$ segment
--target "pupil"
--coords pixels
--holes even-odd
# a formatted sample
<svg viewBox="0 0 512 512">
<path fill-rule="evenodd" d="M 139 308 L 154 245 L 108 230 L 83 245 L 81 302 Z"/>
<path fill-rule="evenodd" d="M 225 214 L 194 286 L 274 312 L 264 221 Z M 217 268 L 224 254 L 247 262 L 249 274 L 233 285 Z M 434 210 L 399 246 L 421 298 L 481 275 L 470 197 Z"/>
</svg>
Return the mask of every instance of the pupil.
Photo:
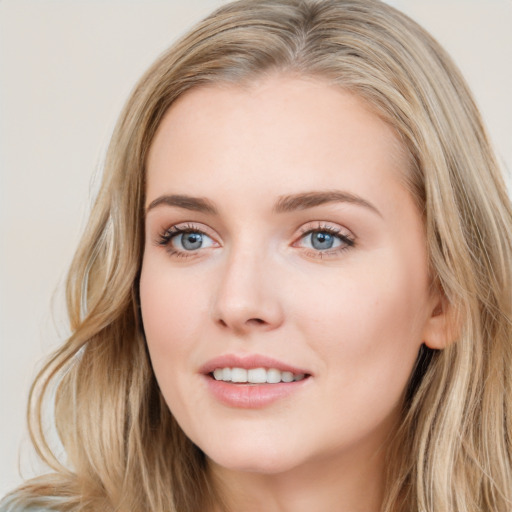
<svg viewBox="0 0 512 512">
<path fill-rule="evenodd" d="M 321 250 L 330 249 L 333 245 L 334 241 L 334 237 L 330 234 L 325 232 L 316 232 L 318 233 L 313 233 L 312 238 L 312 246 L 316 249 Z"/>
<path fill-rule="evenodd" d="M 192 250 L 200 248 L 202 244 L 202 235 L 199 233 L 188 233 L 183 235 L 182 240 L 183 247 L 188 250 Z"/>
</svg>

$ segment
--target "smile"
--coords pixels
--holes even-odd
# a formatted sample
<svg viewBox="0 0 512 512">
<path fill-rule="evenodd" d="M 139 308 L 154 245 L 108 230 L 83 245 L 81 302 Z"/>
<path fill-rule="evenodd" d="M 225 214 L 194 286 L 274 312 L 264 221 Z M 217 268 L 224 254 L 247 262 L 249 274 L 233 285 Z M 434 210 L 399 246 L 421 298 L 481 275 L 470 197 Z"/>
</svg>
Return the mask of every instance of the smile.
<svg viewBox="0 0 512 512">
<path fill-rule="evenodd" d="M 296 374 L 290 371 L 281 371 L 275 368 L 258 368 L 248 369 L 236 367 L 226 367 L 222 368 L 216 368 L 213 372 L 213 378 L 218 381 L 237 383 L 262 384 L 268 384 L 289 383 L 299 381 L 305 379 L 305 373 L 299 373 Z"/>
<path fill-rule="evenodd" d="M 225 354 L 213 358 L 199 368 L 199 372 L 210 395 L 222 404 L 231 408 L 252 409 L 261 409 L 283 400 L 292 400 L 294 396 L 298 396 L 311 387 L 313 373 L 309 369 L 292 365 L 280 360 L 260 354 Z"/>
</svg>

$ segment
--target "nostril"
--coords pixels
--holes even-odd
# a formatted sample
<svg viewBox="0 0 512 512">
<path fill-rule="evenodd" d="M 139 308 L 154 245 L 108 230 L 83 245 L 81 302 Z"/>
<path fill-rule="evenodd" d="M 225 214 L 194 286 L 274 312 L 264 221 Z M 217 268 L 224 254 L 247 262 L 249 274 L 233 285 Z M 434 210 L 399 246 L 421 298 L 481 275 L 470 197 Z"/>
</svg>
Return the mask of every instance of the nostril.
<svg viewBox="0 0 512 512">
<path fill-rule="evenodd" d="M 246 323 L 251 324 L 255 324 L 258 325 L 267 323 L 263 320 L 259 318 L 252 318 L 246 321 L 248 322 Z"/>
</svg>

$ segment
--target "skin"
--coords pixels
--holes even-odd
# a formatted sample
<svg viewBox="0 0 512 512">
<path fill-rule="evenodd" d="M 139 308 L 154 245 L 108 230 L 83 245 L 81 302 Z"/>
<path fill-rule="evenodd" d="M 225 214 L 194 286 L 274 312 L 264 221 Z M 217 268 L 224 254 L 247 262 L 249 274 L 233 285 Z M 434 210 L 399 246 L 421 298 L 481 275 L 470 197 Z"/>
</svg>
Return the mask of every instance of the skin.
<svg viewBox="0 0 512 512">
<path fill-rule="evenodd" d="M 276 75 L 244 88 L 229 84 L 194 88 L 179 99 L 167 112 L 153 142 L 147 164 L 146 242 L 140 284 L 140 296 L 145 332 L 155 374 L 168 406 L 189 438 L 206 453 L 212 478 L 233 510 L 280 512 L 324 511 L 377 512 L 382 502 L 386 446 L 398 420 L 398 411 L 421 343 L 436 347 L 441 339 L 440 298 L 430 290 L 424 229 L 419 212 L 401 177 L 407 172 L 407 158 L 393 130 L 352 94 L 318 80 Z M 265 407 L 254 409 L 227 406 L 212 396 L 199 369 L 209 360 L 223 354 L 262 354 L 306 370 L 311 376 L 293 393 Z M 338 200 L 278 213 L 275 206 L 283 196 L 337 190 L 364 202 Z M 201 248 L 187 252 L 177 234 L 165 245 L 161 238 L 174 225 L 205 233 Z M 171 205 L 156 201 L 168 193 L 204 198 L 217 212 L 192 210 L 187 204 Z M 310 231 L 334 230 L 334 249 L 320 250 L 312 244 Z"/>
</svg>

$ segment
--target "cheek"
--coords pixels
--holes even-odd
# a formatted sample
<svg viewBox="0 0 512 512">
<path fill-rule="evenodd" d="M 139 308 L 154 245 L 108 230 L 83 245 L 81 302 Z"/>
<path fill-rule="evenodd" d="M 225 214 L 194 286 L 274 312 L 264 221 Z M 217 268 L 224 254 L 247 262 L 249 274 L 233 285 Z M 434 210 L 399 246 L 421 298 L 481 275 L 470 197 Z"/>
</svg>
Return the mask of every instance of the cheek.
<svg viewBox="0 0 512 512">
<path fill-rule="evenodd" d="M 200 401 L 197 395 L 197 389 L 190 385 L 190 377 L 196 370 L 193 366 L 194 357 L 191 357 L 198 344 L 193 342 L 202 337 L 201 333 L 204 323 L 201 319 L 208 307 L 204 299 L 204 289 L 199 289 L 195 280 L 170 272 L 166 262 L 150 256 L 144 260 L 141 273 L 140 286 L 140 294 L 141 310 L 145 335 L 154 373 L 165 400 L 174 414 L 187 424 L 192 420 L 187 419 L 189 410 Z"/>
<path fill-rule="evenodd" d="M 204 293 L 198 293 L 197 282 L 192 285 L 187 285 L 187 280 L 181 279 L 166 269 L 166 265 L 161 263 L 155 258 L 147 257 L 143 263 L 140 282 L 140 294 L 141 310 L 145 335 L 156 376 L 160 381 L 161 375 L 169 366 L 182 365 L 187 349 L 191 346 L 190 341 L 201 327 L 201 312 L 207 307 L 204 301 Z"/>
<path fill-rule="evenodd" d="M 414 268 L 393 258 L 382 255 L 369 265 L 351 266 L 349 273 L 341 270 L 334 281 L 319 284 L 314 291 L 295 296 L 295 308 L 303 313 L 296 315 L 302 331 L 307 333 L 306 338 L 322 356 L 324 360 L 335 362 L 330 368 L 334 371 L 343 370 L 339 375 L 345 384 L 359 381 L 361 377 L 375 379 L 375 385 L 382 385 L 386 382 L 398 390 L 405 386 L 422 342 L 423 327 L 427 317 L 427 278 L 423 268 Z"/>
</svg>

